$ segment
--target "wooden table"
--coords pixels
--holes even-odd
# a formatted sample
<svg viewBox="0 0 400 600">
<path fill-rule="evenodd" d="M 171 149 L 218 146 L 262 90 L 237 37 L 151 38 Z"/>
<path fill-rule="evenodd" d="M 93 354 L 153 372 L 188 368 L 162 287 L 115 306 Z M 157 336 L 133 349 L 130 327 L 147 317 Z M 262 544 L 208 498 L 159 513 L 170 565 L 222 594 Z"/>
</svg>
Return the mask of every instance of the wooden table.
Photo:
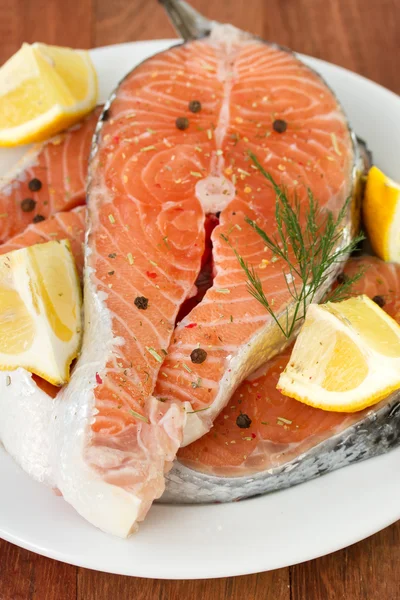
<svg viewBox="0 0 400 600">
<path fill-rule="evenodd" d="M 358 544 L 329 556 L 290 568 L 252 576 L 214 580 L 176 582 L 136 579 L 98 573 L 49 560 L 0 541 L 0 600 L 187 600 L 400 600 L 400 522 Z M 400 81 L 398 61 L 400 13 L 400 0 L 192 0 L 192 5 L 213 19 L 231 23 L 292 48 L 349 68 L 400 94 Z M 174 33 L 156 0 L 0 0 L 0 63 L 15 52 L 23 41 L 37 41 L 85 48 L 141 39 L 172 37 Z"/>
</svg>

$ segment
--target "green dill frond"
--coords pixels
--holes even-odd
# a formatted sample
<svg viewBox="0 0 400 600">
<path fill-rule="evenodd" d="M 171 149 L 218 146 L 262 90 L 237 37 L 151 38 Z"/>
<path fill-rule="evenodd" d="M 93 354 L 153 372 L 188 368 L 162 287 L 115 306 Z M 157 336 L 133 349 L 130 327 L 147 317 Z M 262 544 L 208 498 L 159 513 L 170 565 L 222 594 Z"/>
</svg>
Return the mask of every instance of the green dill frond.
<svg viewBox="0 0 400 600">
<path fill-rule="evenodd" d="M 283 260 L 283 273 L 288 291 L 294 302 L 292 307 L 278 317 L 264 292 L 261 281 L 253 266 L 249 265 L 232 246 L 227 236 L 221 236 L 231 247 L 241 267 L 246 274 L 248 291 L 268 312 L 287 338 L 291 337 L 299 321 L 304 319 L 308 305 L 313 302 L 318 290 L 328 282 L 333 269 L 347 257 L 364 237 L 360 234 L 347 244 L 339 246 L 342 239 L 345 219 L 349 209 L 350 197 L 346 202 L 335 219 L 332 212 L 322 209 L 309 189 L 307 201 L 302 204 L 296 196 L 291 203 L 284 187 L 279 186 L 272 177 L 262 166 L 255 155 L 249 151 L 250 157 L 255 165 L 273 187 L 276 198 L 275 211 L 276 233 L 270 237 L 255 221 L 245 217 L 245 221 L 252 227 L 275 257 Z M 335 289 L 326 299 L 330 301 L 347 298 L 351 287 L 363 274 L 357 274 Z"/>
<path fill-rule="evenodd" d="M 355 283 L 357 282 L 365 275 L 366 269 L 362 268 L 358 273 L 351 277 L 347 277 L 345 281 L 329 292 L 327 294 L 322 303 L 329 302 L 340 302 L 349 298 L 353 295 L 352 293 L 352 289 Z"/>
</svg>

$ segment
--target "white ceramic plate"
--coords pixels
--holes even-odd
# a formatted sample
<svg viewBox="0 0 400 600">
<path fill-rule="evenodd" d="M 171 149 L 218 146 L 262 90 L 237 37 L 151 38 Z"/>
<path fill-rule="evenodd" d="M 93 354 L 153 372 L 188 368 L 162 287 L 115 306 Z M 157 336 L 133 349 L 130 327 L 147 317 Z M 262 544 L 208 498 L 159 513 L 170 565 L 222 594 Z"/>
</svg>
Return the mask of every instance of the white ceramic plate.
<svg viewBox="0 0 400 600">
<path fill-rule="evenodd" d="M 97 570 L 143 577 L 181 579 L 232 576 L 274 569 L 311 559 L 337 550 L 360 540 L 400 519 L 400 448 L 384 456 L 349 467 L 288 490 L 232 504 L 195 506 L 153 506 L 147 519 L 138 533 L 128 540 L 121 540 L 105 535 L 80 518 L 69 505 L 46 488 L 32 481 L 0 450 L 1 490 L 0 495 L 0 536 L 20 546 L 55 559 Z M 303 57 L 305 61 L 322 74 L 338 95 L 357 134 L 367 140 L 374 154 L 375 162 L 400 181 L 400 98 L 381 87 L 355 74 L 319 60 Z M 144 58 L 171 45 L 173 40 L 126 44 L 93 50 L 92 55 L 99 74 L 101 98 L 105 99 L 122 76 Z M 0 172 L 19 154 L 0 152 Z"/>
</svg>

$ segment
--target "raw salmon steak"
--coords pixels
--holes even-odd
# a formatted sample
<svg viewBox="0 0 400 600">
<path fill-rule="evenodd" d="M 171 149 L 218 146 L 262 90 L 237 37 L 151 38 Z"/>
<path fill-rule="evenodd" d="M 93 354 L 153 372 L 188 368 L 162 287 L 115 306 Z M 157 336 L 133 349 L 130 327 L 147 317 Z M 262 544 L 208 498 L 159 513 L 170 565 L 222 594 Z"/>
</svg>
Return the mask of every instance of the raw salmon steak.
<svg viewBox="0 0 400 600">
<path fill-rule="evenodd" d="M 179 451 L 177 465 L 169 476 L 165 501 L 200 502 L 212 500 L 232 500 L 282 488 L 303 481 L 353 462 L 373 456 L 399 443 L 399 395 L 398 391 L 377 406 L 355 413 L 333 413 L 310 407 L 280 393 L 276 388 L 280 374 L 289 360 L 291 349 L 287 349 L 242 383 L 233 395 L 224 411 L 218 416 L 211 431 L 199 440 Z M 352 295 L 366 294 L 380 304 L 384 310 L 400 323 L 400 265 L 386 263 L 375 257 L 352 258 L 346 265 L 344 273 L 351 276 L 362 271 L 363 275 L 352 287 Z"/>
<path fill-rule="evenodd" d="M 275 230 L 275 192 L 250 159 L 250 151 L 290 196 L 305 201 L 310 188 L 322 208 L 337 214 L 354 190 L 357 160 L 353 139 L 340 105 L 324 81 L 291 53 L 227 26 L 203 22 L 205 38 L 181 44 L 149 59 L 128 74 L 111 97 L 98 124 L 89 167 L 88 210 L 84 276 L 85 296 L 85 332 L 82 352 L 68 385 L 55 396 L 21 368 L 14 373 L 9 387 L 6 374 L 0 374 L 1 439 L 8 450 L 31 476 L 57 489 L 81 515 L 103 530 L 125 538 L 143 520 L 152 502 L 164 493 L 166 474 L 169 488 L 162 498 L 180 501 L 227 500 L 283 487 L 314 476 L 328 452 L 316 439 L 335 445 L 337 423 L 328 421 L 297 433 L 296 445 L 307 453 L 306 467 L 296 470 L 288 453 L 283 464 L 271 458 L 285 438 L 272 440 L 275 446 L 259 463 L 249 460 L 252 441 L 242 439 L 247 459 L 228 450 L 219 467 L 254 470 L 251 478 L 209 475 L 218 465 L 205 460 L 200 440 L 198 456 L 194 455 L 196 444 L 185 449 L 168 476 L 179 447 L 207 434 L 216 419 L 216 434 L 225 418 L 227 403 L 249 385 L 249 375 L 269 359 L 264 375 L 266 390 L 271 384 L 265 373 L 277 371 L 287 340 L 281 337 L 267 312 L 247 293 L 245 277 L 231 246 L 255 268 L 278 313 L 292 306 L 280 264 L 275 262 L 244 218 L 251 218 L 269 234 Z M 269 460 L 281 473 L 266 485 L 264 468 Z M 261 427 L 248 436 L 262 445 L 265 431 Z M 349 214 L 339 244 L 348 239 L 351 225 Z M 376 412 L 379 419 L 386 419 L 391 400 Z M 381 452 L 389 445 L 389 435 L 374 445 Z M 178 461 L 193 460 L 200 467 L 197 472 Z M 338 452 L 337 467 L 353 460 Z M 288 464 L 294 472 L 292 479 L 284 472 Z M 358 457 L 359 445 L 351 444 Z M 237 491 L 244 480 L 243 494 Z"/>
<path fill-rule="evenodd" d="M 68 502 L 90 521 L 106 531 L 126 537 L 145 516 L 151 503 L 164 492 L 164 474 L 168 471 L 180 445 L 204 435 L 243 379 L 284 346 L 266 311 L 247 293 L 245 277 L 232 250 L 220 237 L 224 233 L 242 256 L 257 268 L 265 289 L 272 295 L 278 312 L 291 302 L 280 266 L 274 263 L 253 230 L 244 221 L 249 216 L 269 233 L 275 228 L 275 192 L 251 162 L 248 154 L 251 150 L 277 181 L 302 200 L 310 187 L 321 205 L 337 213 L 352 192 L 355 156 L 352 138 L 339 103 L 322 80 L 291 53 L 253 38 L 231 27 L 216 26 L 207 38 L 182 44 L 148 59 L 126 77 L 115 92 L 101 117 L 89 169 L 87 257 L 85 275 L 85 307 L 86 323 L 82 354 L 68 386 L 58 395 L 55 423 L 56 462 L 55 483 Z M 199 273 L 212 264 L 213 282 L 203 297 L 187 315 L 187 301 L 196 296 Z M 212 214 L 218 222 L 211 234 L 212 252 L 204 232 Z M 193 360 L 193 352 L 203 350 L 207 357 L 204 361 Z"/>
<path fill-rule="evenodd" d="M 67 211 L 85 203 L 87 167 L 93 134 L 101 109 L 97 108 L 84 121 L 65 132 L 43 143 L 34 145 L 23 157 L 6 177 L 0 178 L 0 243 L 4 243 L 14 236 L 24 231 L 28 225 L 38 223 L 59 211 Z"/>
</svg>

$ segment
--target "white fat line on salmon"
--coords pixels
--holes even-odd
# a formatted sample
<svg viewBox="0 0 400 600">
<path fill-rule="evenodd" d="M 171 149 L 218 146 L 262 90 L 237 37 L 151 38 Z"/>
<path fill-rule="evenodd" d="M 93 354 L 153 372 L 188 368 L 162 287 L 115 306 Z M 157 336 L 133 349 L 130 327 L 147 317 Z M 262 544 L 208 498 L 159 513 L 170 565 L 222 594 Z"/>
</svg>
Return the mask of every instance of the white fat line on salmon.
<svg viewBox="0 0 400 600">
<path fill-rule="evenodd" d="M 110 367 L 107 368 L 107 375 L 114 375 L 118 377 L 122 380 L 122 379 L 126 380 L 133 381 L 138 385 L 141 380 L 137 376 L 137 372 L 136 368 L 127 364 L 127 357 L 121 355 L 121 358 L 125 361 L 125 365 L 122 367 L 118 367 L 116 366 L 112 368 Z M 110 380 L 108 380 L 108 384 L 111 388 Z M 124 394 L 127 394 L 127 392 L 123 391 Z"/>
<path fill-rule="evenodd" d="M 138 337 L 140 331 L 133 331 L 128 327 L 127 323 L 114 313 L 112 313 L 112 318 L 119 322 L 122 327 L 127 331 L 130 336 L 134 339 L 143 359 L 146 363 L 147 367 L 151 366 L 150 360 L 147 359 L 147 354 L 144 345 L 140 341 Z M 162 341 L 153 323 L 148 319 L 147 324 L 156 336 L 155 340 L 158 344 L 162 344 Z M 123 301 L 127 308 L 127 311 L 132 310 L 132 308 L 127 301 Z"/>
<path fill-rule="evenodd" d="M 247 283 L 240 284 L 241 286 L 246 293 L 242 297 L 230 298 L 224 303 L 226 307 L 232 304 L 236 304 L 245 302 L 249 302 L 248 301 Z M 281 296 L 291 298 L 291 297 L 287 289 L 283 288 L 282 291 L 273 291 L 273 298 L 278 298 Z M 202 306 L 211 305 L 215 305 L 215 297 L 211 299 L 207 293 L 202 302 Z M 210 327 L 209 323 L 201 323 L 202 327 Z M 241 319 L 244 323 L 244 317 L 247 315 L 244 313 Z M 235 287 L 238 288 L 239 284 Z M 214 288 L 210 288 L 211 291 Z M 228 308 L 225 310 L 229 310 Z"/>
<path fill-rule="evenodd" d="M 69 175 L 67 160 L 68 160 L 68 146 L 71 140 L 71 136 L 66 136 L 66 139 L 64 145 L 62 157 L 62 170 L 63 172 L 62 181 L 65 188 L 65 195 L 70 197 L 71 193 L 71 179 Z M 86 161 L 81 161 L 80 167 L 82 168 Z M 50 178 L 50 169 L 48 169 L 48 175 Z M 85 175 L 82 181 L 85 181 L 86 177 Z M 81 152 L 81 147 L 80 149 L 79 155 Z M 49 183 L 50 185 L 50 180 Z"/>
<path fill-rule="evenodd" d="M 235 66 L 235 60 L 237 53 L 233 43 L 243 34 L 237 30 L 233 33 L 230 27 L 223 26 L 216 29 L 210 39 L 217 54 L 217 79 L 223 83 L 223 98 L 216 126 L 209 137 L 215 138 L 216 150 L 212 152 L 210 164 L 209 175 L 197 183 L 195 189 L 196 196 L 202 204 L 206 213 L 222 211 L 233 199 L 236 191 L 232 181 L 224 176 L 225 159 L 222 152 L 222 147 L 230 121 L 230 103 L 233 83 L 237 73 Z"/>
<path fill-rule="evenodd" d="M 187 389 L 182 389 L 178 381 L 178 384 L 174 384 L 173 382 L 168 381 L 168 386 L 170 394 L 171 393 L 175 390 L 181 395 L 188 399 L 186 403 L 185 401 L 185 405 L 191 407 L 187 410 L 192 410 L 190 402 L 193 400 L 193 388 L 192 388 L 188 386 Z M 176 398 L 176 394 L 173 394 L 174 401 Z M 189 378 L 187 381 L 190 382 Z"/>
</svg>

